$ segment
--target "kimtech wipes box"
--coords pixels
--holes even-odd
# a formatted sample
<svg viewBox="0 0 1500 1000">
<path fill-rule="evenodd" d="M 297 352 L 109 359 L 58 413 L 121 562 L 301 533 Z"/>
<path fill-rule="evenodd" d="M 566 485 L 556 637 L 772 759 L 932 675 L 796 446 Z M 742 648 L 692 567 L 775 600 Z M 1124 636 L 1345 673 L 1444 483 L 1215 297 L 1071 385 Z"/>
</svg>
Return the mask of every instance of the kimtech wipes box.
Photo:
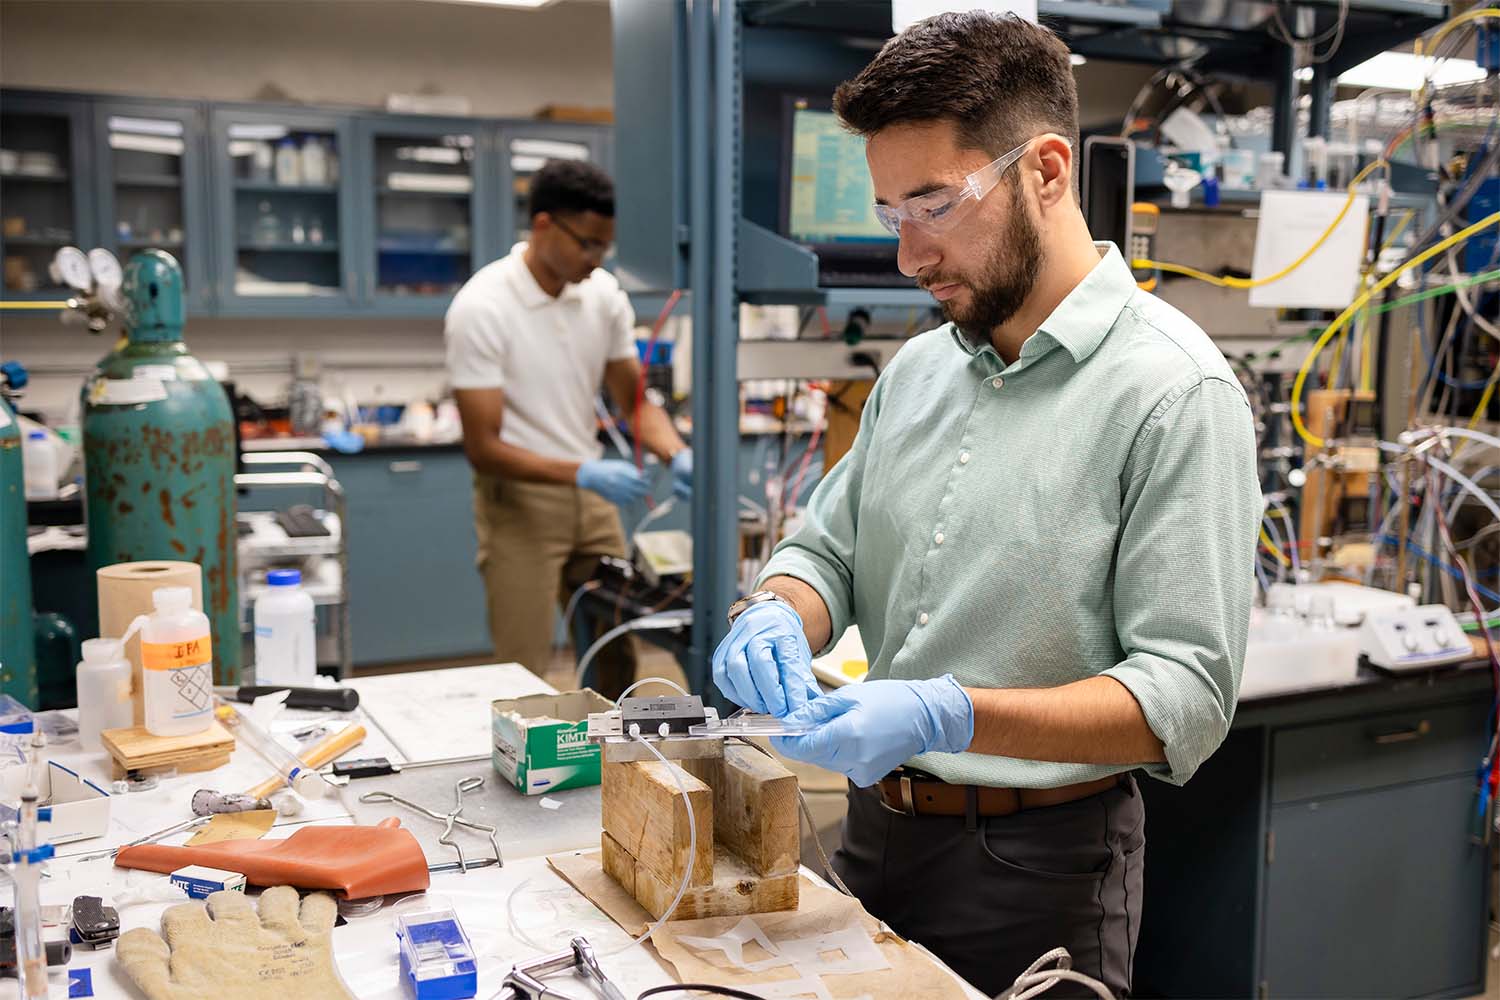
<svg viewBox="0 0 1500 1000">
<path fill-rule="evenodd" d="M 612 710 L 615 704 L 590 689 L 549 695 L 544 694 L 492 701 L 492 761 L 494 768 L 524 794 L 528 795 L 599 784 L 601 780 L 601 748 L 587 740 L 587 714 Z"/>
</svg>

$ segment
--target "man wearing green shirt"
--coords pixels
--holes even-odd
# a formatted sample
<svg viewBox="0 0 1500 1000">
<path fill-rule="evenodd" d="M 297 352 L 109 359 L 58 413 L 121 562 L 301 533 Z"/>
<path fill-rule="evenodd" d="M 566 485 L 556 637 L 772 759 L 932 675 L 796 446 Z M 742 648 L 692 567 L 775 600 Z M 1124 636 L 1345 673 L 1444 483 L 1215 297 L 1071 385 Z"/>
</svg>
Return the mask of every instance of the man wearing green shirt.
<svg viewBox="0 0 1500 1000">
<path fill-rule="evenodd" d="M 1065 945 L 1078 969 L 1128 994 L 1142 898 L 1144 815 L 1132 769 L 1181 784 L 1222 742 L 1233 716 L 1247 636 L 1259 496 L 1250 405 L 1224 358 L 1192 320 L 1138 288 L 1118 248 L 1092 242 L 1076 197 L 1077 100 L 1067 48 L 1049 31 L 1015 18 L 976 12 L 939 15 L 908 28 L 834 97 L 844 125 L 865 137 L 879 216 L 900 239 L 898 265 L 938 299 L 949 324 L 912 339 L 885 368 L 866 405 L 854 447 L 816 489 L 803 527 L 776 549 L 756 592 L 733 608 L 731 632 L 714 656 L 715 681 L 732 701 L 814 727 L 810 734 L 776 741 L 784 754 L 843 772 L 851 782 L 843 845 L 833 864 L 871 912 L 935 952 L 984 993 L 999 993 L 1042 952 Z M 810 672 L 811 650 L 828 648 L 852 623 L 859 625 L 872 669 L 865 681 L 821 696 Z"/>
</svg>

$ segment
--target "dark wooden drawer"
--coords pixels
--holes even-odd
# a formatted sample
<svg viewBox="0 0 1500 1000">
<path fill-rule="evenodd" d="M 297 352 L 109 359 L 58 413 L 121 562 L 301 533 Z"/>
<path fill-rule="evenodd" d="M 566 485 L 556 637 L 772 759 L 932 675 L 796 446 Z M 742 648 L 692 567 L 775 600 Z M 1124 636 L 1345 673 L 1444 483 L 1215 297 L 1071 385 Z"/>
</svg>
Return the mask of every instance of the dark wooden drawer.
<svg viewBox="0 0 1500 1000">
<path fill-rule="evenodd" d="M 1282 803 L 1474 772 L 1485 749 L 1486 706 L 1473 702 L 1466 704 L 1439 704 L 1357 720 L 1290 727 L 1275 732 L 1272 746 L 1272 801 Z"/>
</svg>

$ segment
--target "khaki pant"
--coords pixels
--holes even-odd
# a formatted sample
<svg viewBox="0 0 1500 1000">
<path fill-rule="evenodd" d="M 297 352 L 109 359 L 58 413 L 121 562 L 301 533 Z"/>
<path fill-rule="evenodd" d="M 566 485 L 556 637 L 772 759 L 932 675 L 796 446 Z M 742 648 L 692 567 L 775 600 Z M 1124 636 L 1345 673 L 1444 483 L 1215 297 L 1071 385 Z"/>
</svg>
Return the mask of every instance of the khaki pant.
<svg viewBox="0 0 1500 1000">
<path fill-rule="evenodd" d="M 550 664 L 556 607 L 594 574 L 600 556 L 625 557 L 626 551 L 617 508 L 594 492 L 567 485 L 513 481 L 478 473 L 475 478 L 475 509 L 479 567 L 487 592 L 489 627 L 497 662 L 519 662 L 540 676 Z M 591 687 L 613 699 L 635 678 L 635 658 L 631 636 L 623 636 L 611 643 L 596 657 Z M 608 621 L 593 634 L 603 633 Z"/>
</svg>

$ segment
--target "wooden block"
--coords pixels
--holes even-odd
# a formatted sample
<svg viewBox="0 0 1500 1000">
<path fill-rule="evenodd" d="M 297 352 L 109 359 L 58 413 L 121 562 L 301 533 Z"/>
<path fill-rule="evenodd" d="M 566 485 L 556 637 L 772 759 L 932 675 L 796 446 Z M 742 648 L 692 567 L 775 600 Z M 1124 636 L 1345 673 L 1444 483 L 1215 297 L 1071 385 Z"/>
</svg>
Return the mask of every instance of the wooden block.
<svg viewBox="0 0 1500 1000">
<path fill-rule="evenodd" d="M 143 726 L 106 730 L 101 733 L 101 741 L 119 768 L 126 771 L 174 767 L 181 771 L 207 770 L 226 764 L 235 745 L 234 737 L 215 719 L 208 729 L 195 734 L 166 737 L 153 736 Z"/>
<path fill-rule="evenodd" d="M 796 777 L 778 761 L 752 748 L 726 743 L 721 760 L 685 761 L 683 767 L 714 789 L 714 835 L 719 844 L 732 850 L 757 874 L 765 876 L 795 873 L 800 863 L 800 833 Z"/>
<path fill-rule="evenodd" d="M 689 857 L 690 835 L 686 805 L 670 766 L 654 760 L 646 762 L 606 763 L 602 766 L 601 826 L 638 864 L 675 885 L 682 879 L 684 870 L 691 864 L 691 885 L 709 886 L 713 877 L 713 793 L 709 786 L 689 773 L 678 773 L 692 801 L 697 850 Z"/>
<path fill-rule="evenodd" d="M 618 882 L 625 891 L 633 896 L 635 892 L 637 862 L 607 831 L 601 831 L 601 848 L 602 864 L 604 871 Z"/>
<path fill-rule="evenodd" d="M 757 875 L 740 857 L 721 845 L 716 853 L 712 884 L 689 887 L 672 916 L 673 921 L 794 910 L 798 907 L 799 872 L 765 877 Z M 660 918 L 678 891 L 681 881 L 669 882 L 644 866 L 636 865 L 634 869 L 632 895 L 655 918 Z M 607 850 L 605 868 L 610 871 Z"/>
</svg>

